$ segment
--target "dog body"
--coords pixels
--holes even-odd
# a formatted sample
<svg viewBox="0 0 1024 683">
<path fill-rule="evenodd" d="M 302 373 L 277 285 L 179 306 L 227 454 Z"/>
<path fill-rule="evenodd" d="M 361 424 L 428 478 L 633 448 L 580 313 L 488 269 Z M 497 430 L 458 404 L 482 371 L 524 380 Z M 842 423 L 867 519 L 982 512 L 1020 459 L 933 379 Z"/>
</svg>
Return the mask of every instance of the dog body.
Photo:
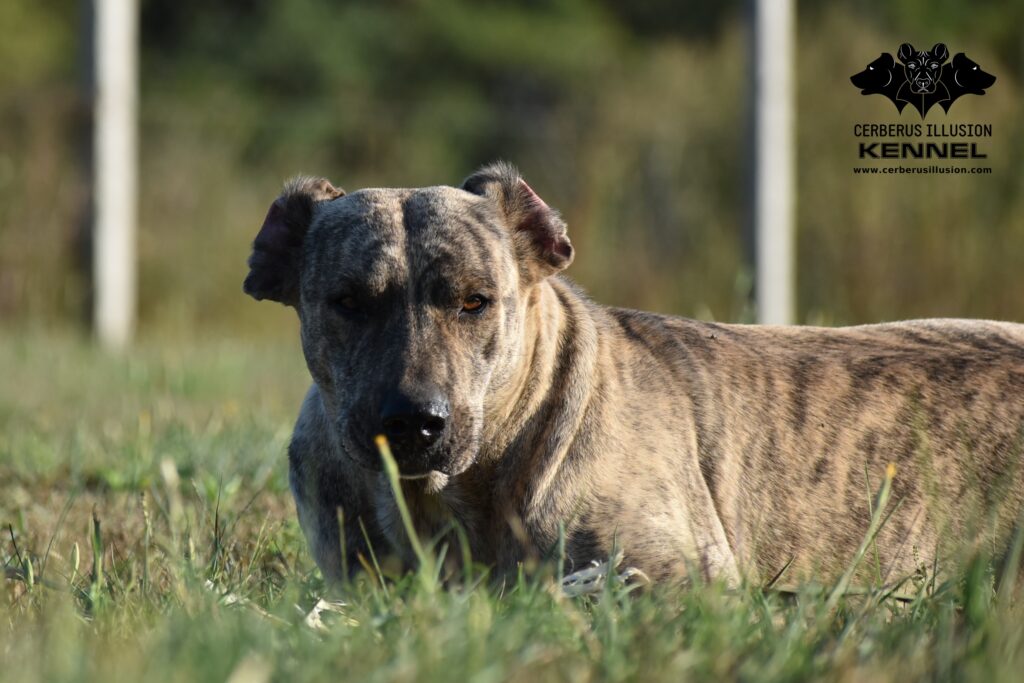
<svg viewBox="0 0 1024 683">
<path fill-rule="evenodd" d="M 877 540 L 879 567 L 890 578 L 928 566 L 950 539 L 1002 540 L 1013 526 L 1024 495 L 1021 448 L 1024 425 L 1024 326 L 991 322 L 936 320 L 837 329 L 723 325 L 598 306 L 557 274 L 574 256 L 562 221 L 508 165 L 493 165 L 473 175 L 459 189 L 365 190 L 346 196 L 325 181 L 299 180 L 274 203 L 255 242 L 246 292 L 292 305 L 300 315 L 304 353 L 314 382 L 302 408 L 289 451 L 290 477 L 301 524 L 324 577 L 337 580 L 360 564 L 358 557 L 390 547 L 409 562 L 413 559 L 373 442 L 376 433 L 389 435 L 418 534 L 434 537 L 454 521 L 464 529 L 474 559 L 508 571 L 527 558 L 549 556 L 564 535 L 567 570 L 607 558 L 614 548 L 653 579 L 771 577 L 787 566 L 790 576 L 832 576 L 848 564 L 868 528 L 870 500 L 889 462 L 897 466 L 892 493 L 898 504 Z"/>
</svg>

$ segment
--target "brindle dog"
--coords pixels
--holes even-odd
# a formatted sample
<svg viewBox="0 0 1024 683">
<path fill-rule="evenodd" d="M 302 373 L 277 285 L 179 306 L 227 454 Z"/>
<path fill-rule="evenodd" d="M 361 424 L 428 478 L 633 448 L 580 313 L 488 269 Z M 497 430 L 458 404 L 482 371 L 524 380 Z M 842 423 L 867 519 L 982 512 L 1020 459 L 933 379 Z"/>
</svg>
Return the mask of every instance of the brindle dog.
<svg viewBox="0 0 1024 683">
<path fill-rule="evenodd" d="M 880 485 L 888 463 L 896 464 L 892 513 L 876 541 L 881 570 L 890 579 L 929 565 L 953 540 L 1006 542 L 1024 498 L 1022 435 L 1024 427 L 1024 325 L 985 321 L 927 320 L 846 328 L 770 327 L 717 324 L 596 305 L 559 274 L 574 258 L 564 223 L 508 164 L 483 167 L 457 188 L 365 189 L 347 195 L 322 179 L 295 179 L 272 205 L 254 244 L 245 292 L 295 307 L 301 322 L 302 348 L 313 379 L 289 448 L 290 479 L 302 528 L 324 577 L 337 581 L 371 545 L 412 559 L 373 438 L 388 436 L 419 533 L 434 534 L 454 519 L 465 531 L 474 559 L 507 571 L 525 559 L 550 552 L 564 529 L 567 568 L 580 567 L 621 548 L 627 563 L 657 579 L 771 577 L 788 565 L 790 576 L 833 576 L 848 564 L 868 528 L 870 494 Z"/>
</svg>

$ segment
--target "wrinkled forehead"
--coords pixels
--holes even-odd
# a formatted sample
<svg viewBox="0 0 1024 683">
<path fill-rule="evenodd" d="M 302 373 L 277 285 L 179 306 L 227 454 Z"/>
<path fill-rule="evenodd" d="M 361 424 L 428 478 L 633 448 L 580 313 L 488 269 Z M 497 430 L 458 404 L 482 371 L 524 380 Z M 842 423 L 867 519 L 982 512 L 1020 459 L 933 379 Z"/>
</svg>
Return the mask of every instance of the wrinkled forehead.
<svg viewBox="0 0 1024 683">
<path fill-rule="evenodd" d="M 488 199 L 453 187 L 440 186 L 414 189 L 391 188 L 364 189 L 318 206 L 306 244 L 313 249 L 306 256 L 320 277 L 341 281 L 358 281 L 373 289 L 382 290 L 400 281 L 466 277 L 500 277 L 500 271 L 513 267 L 509 238 L 500 221 L 497 209 Z"/>
</svg>

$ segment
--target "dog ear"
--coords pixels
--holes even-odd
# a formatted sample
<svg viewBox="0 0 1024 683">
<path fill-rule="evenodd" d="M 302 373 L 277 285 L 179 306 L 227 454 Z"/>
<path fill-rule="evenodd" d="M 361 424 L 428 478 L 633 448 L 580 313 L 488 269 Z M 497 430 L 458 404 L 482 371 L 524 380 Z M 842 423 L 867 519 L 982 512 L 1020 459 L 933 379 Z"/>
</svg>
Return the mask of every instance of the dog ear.
<svg viewBox="0 0 1024 683">
<path fill-rule="evenodd" d="M 243 291 L 257 300 L 268 299 L 295 307 L 298 303 L 299 276 L 301 264 L 303 242 L 313 217 L 315 207 L 318 203 L 332 200 L 345 195 L 344 190 L 336 189 L 325 178 L 298 177 L 287 182 L 282 193 L 270 206 L 263 224 L 253 243 L 253 250 L 248 262 L 250 270 L 243 284 Z"/>
<path fill-rule="evenodd" d="M 466 179 L 461 186 L 464 190 L 490 199 L 497 203 L 511 231 L 520 255 L 533 265 L 535 274 L 540 278 L 553 274 L 567 267 L 574 259 L 574 251 L 566 231 L 566 224 L 560 217 L 557 211 L 548 206 L 523 179 L 515 167 L 505 162 L 497 162 L 483 167 Z"/>
<path fill-rule="evenodd" d="M 947 47 L 944 43 L 936 43 L 931 50 L 931 55 L 940 63 L 947 61 L 949 55 Z"/>
<path fill-rule="evenodd" d="M 880 58 L 884 63 L 884 66 L 891 68 L 895 66 L 895 60 L 893 56 L 889 53 L 885 52 L 886 53 L 881 53 Z"/>
<path fill-rule="evenodd" d="M 901 61 L 906 62 L 914 56 L 916 52 L 912 45 L 909 43 L 902 43 L 898 51 L 898 56 Z"/>
</svg>

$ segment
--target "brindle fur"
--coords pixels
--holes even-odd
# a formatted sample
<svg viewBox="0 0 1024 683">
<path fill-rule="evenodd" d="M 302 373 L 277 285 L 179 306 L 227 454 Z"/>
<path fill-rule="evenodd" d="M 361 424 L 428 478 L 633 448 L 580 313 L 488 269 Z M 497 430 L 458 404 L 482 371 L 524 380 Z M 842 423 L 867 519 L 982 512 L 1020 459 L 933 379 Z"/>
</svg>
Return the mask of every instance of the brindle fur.
<svg viewBox="0 0 1024 683">
<path fill-rule="evenodd" d="M 554 548 L 564 527 L 568 569 L 607 557 L 614 546 L 653 579 L 771 577 L 788 565 L 788 577 L 832 577 L 847 565 L 868 528 L 870 494 L 879 487 L 888 462 L 897 466 L 892 492 L 896 507 L 875 544 L 884 579 L 912 573 L 960 545 L 1004 543 L 1024 499 L 1021 450 L 1024 425 L 1024 325 L 986 321 L 927 320 L 844 328 L 742 326 L 712 323 L 596 305 L 557 273 L 573 259 L 564 225 L 508 165 L 495 163 L 470 177 L 461 188 L 369 189 L 346 195 L 321 179 L 298 179 L 275 203 L 255 243 L 246 292 L 293 305 L 300 316 L 302 345 L 314 382 L 303 404 L 289 452 L 290 478 L 300 520 L 315 559 L 327 579 L 338 580 L 367 554 L 367 543 L 412 560 L 372 439 L 382 393 L 396 386 L 439 385 L 452 404 L 452 431 L 434 461 L 399 462 L 400 469 L 426 475 L 402 480 L 420 534 L 437 534 L 453 519 L 465 529 L 474 559 L 505 571 Z M 464 296 L 484 292 L 493 303 L 483 315 L 469 319 L 458 311 Z M 360 318 L 340 317 L 333 302 L 345 294 L 359 299 Z"/>
</svg>

